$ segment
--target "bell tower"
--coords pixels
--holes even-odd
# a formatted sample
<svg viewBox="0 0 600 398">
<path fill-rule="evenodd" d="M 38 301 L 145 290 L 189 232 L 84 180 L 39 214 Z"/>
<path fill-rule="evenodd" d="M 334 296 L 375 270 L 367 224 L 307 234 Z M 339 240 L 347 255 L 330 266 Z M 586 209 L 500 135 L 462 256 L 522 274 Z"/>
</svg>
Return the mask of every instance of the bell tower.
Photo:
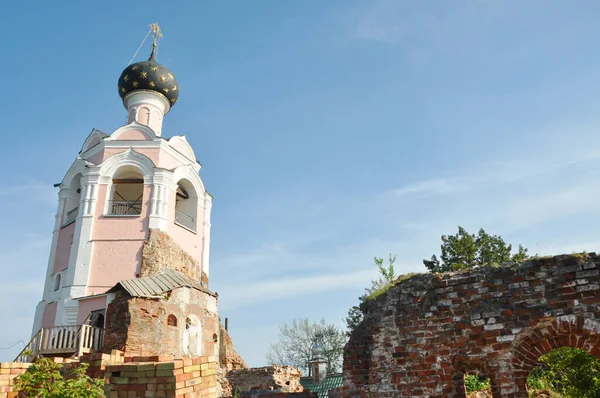
<svg viewBox="0 0 600 398">
<path fill-rule="evenodd" d="M 43 295 L 37 307 L 32 333 L 36 334 L 43 327 L 79 325 L 94 319 L 97 323 L 111 299 L 108 290 L 120 281 L 149 275 L 162 269 L 172 267 L 207 286 L 209 272 L 210 219 L 212 200 L 199 175 L 200 165 L 192 148 L 184 136 L 163 137 L 163 119 L 178 101 L 180 89 L 175 74 L 157 61 L 158 43 L 162 34 L 157 24 L 153 24 L 154 40 L 149 60 L 131 64 L 124 69 L 118 80 L 118 93 L 127 111 L 127 123 L 108 134 L 94 128 L 85 140 L 79 153 L 59 184 L 58 203 Z"/>
</svg>

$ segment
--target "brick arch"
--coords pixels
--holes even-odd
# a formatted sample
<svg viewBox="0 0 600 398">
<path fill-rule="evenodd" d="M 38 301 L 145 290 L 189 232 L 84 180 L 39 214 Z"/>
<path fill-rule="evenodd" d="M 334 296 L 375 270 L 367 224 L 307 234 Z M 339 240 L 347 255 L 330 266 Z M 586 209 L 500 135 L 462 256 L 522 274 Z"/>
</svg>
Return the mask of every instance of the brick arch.
<svg viewBox="0 0 600 398">
<path fill-rule="evenodd" d="M 515 343 L 513 353 L 513 365 L 516 385 L 522 394 L 527 390 L 525 384 L 528 376 L 538 364 L 539 357 L 557 348 L 566 347 L 573 347 L 582 349 L 600 360 L 600 321 L 594 318 L 574 315 L 563 315 L 549 322 L 540 323 L 532 331 Z"/>
</svg>

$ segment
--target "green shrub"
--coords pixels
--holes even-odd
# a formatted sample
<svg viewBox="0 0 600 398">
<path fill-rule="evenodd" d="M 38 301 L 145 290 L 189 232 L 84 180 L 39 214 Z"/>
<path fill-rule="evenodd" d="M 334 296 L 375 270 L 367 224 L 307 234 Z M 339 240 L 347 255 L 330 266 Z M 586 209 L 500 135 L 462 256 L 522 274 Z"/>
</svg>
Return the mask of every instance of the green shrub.
<svg viewBox="0 0 600 398">
<path fill-rule="evenodd" d="M 484 377 L 472 374 L 469 374 L 464 376 L 464 383 L 467 394 L 478 391 L 483 391 L 487 390 L 491 388 L 489 378 L 484 378 Z"/>
<path fill-rule="evenodd" d="M 573 347 L 563 347 L 551 351 L 539 358 L 539 361 L 542 365 L 531 372 L 527 380 L 527 384 L 528 390 L 549 390 L 567 397 L 578 398 L 595 398 L 600 396 L 600 361 L 584 351 Z"/>
<path fill-rule="evenodd" d="M 62 367 L 56 364 L 51 360 L 47 358 L 37 358 L 27 372 L 20 375 L 15 378 L 15 389 L 25 394 L 26 397 L 52 398 L 104 398 L 105 395 L 103 391 L 104 381 L 100 379 L 93 379 L 86 375 L 88 364 L 82 364 L 66 369 L 66 379 L 61 372 Z"/>
</svg>

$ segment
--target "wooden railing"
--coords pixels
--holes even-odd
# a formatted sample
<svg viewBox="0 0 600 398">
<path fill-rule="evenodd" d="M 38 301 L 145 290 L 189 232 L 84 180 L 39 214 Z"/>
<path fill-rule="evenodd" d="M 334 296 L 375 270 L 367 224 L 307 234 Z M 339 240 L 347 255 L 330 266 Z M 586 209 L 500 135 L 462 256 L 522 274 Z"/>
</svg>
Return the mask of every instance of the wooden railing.
<svg viewBox="0 0 600 398">
<path fill-rule="evenodd" d="M 63 356 L 69 354 L 77 356 L 101 349 L 103 345 L 104 329 L 88 325 L 79 325 L 75 326 L 58 326 L 46 328 L 42 328 L 31 340 L 17 357 L 14 362 L 30 362 L 38 356 Z"/>
<path fill-rule="evenodd" d="M 109 215 L 140 215 L 142 208 L 142 202 L 138 200 L 139 201 L 127 201 L 109 200 Z"/>
</svg>

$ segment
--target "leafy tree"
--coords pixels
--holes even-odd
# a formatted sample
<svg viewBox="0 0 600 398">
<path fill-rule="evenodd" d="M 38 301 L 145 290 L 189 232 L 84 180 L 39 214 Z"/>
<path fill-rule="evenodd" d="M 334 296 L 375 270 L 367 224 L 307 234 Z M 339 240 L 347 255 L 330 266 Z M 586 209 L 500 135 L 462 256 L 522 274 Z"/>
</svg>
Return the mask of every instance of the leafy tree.
<svg viewBox="0 0 600 398">
<path fill-rule="evenodd" d="M 600 396 L 600 361 L 586 352 L 580 349 L 572 347 L 564 347 L 555 349 L 542 356 L 537 360 L 543 365 L 533 370 L 527 380 L 528 389 L 533 390 L 543 390 L 548 389 L 561 394 L 566 397 L 581 398 L 594 398 Z"/>
<path fill-rule="evenodd" d="M 359 297 L 359 302 L 361 303 L 365 301 L 368 296 L 379 290 L 384 288 L 392 283 L 396 278 L 394 264 L 397 257 L 390 254 L 387 265 L 383 265 L 383 258 L 374 257 L 374 262 L 377 266 L 379 271 L 379 279 L 371 281 L 371 286 L 365 289 L 365 293 Z M 360 308 L 360 304 L 349 309 L 348 314 L 345 320 L 347 327 L 347 334 L 349 335 L 362 322 L 364 315 Z"/>
<path fill-rule="evenodd" d="M 527 249 L 519 245 L 517 254 L 511 255 L 512 249 L 512 245 L 507 243 L 498 235 L 489 235 L 481 228 L 477 235 L 468 233 L 465 229 L 459 226 L 457 235 L 442 235 L 441 254 L 439 260 L 435 254 L 430 260 L 423 260 L 424 264 L 429 271 L 433 273 L 440 273 L 473 268 L 477 266 L 499 264 L 504 262 L 513 261 L 519 262 L 528 258 Z"/>
<path fill-rule="evenodd" d="M 301 370 L 306 374 L 311 375 L 312 372 L 310 364 L 312 357 L 312 347 L 316 342 L 323 348 L 323 352 L 327 365 L 327 374 L 341 372 L 342 362 L 343 348 L 346 342 L 346 338 L 344 332 L 334 325 L 328 323 L 323 319 L 318 323 L 312 323 L 306 318 L 301 318 L 297 320 L 295 318 L 290 325 L 286 324 L 280 325 L 279 335 L 279 339 L 277 343 L 271 343 L 269 350 L 266 355 L 266 361 L 271 364 L 284 365 L 289 365 Z"/>
<path fill-rule="evenodd" d="M 56 364 L 51 360 L 47 358 L 38 358 L 32 365 L 27 372 L 20 375 L 15 378 L 15 389 L 21 392 L 27 397 L 54 398 L 101 398 L 105 397 L 103 390 L 104 380 L 100 379 L 93 379 L 86 375 L 88 364 L 83 363 L 77 366 L 70 367 L 66 380 L 61 372 L 61 366 Z"/>
<path fill-rule="evenodd" d="M 474 392 L 490 390 L 491 386 L 490 383 L 490 379 L 482 376 L 472 374 L 468 374 L 464 376 L 464 383 L 465 389 L 467 394 L 470 394 Z"/>
</svg>

